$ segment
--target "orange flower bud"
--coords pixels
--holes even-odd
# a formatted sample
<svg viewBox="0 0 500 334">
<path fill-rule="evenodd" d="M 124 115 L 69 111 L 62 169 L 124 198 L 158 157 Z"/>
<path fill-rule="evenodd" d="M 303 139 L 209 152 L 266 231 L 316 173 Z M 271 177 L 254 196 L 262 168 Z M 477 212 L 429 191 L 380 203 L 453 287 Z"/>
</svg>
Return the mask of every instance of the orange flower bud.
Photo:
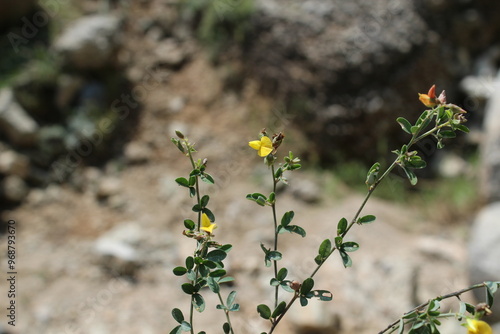
<svg viewBox="0 0 500 334">
<path fill-rule="evenodd" d="M 427 94 L 420 94 L 419 92 L 419 100 L 426 106 L 430 108 L 434 107 L 438 104 L 437 101 L 435 93 L 435 85 L 433 85 L 429 90 Z"/>
</svg>

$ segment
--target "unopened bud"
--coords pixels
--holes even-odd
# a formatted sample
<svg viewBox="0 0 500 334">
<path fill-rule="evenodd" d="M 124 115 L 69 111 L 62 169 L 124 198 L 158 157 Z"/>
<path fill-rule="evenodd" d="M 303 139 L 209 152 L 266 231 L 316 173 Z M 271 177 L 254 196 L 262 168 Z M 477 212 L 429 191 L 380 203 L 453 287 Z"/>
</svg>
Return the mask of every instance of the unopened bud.
<svg viewBox="0 0 500 334">
<path fill-rule="evenodd" d="M 181 139 L 184 139 L 185 137 L 181 131 L 177 130 L 175 130 L 175 134 Z"/>
<path fill-rule="evenodd" d="M 290 282 L 290 288 L 291 288 L 295 291 L 299 291 L 301 287 L 301 283 L 300 283 L 297 281 L 294 281 Z"/>
</svg>

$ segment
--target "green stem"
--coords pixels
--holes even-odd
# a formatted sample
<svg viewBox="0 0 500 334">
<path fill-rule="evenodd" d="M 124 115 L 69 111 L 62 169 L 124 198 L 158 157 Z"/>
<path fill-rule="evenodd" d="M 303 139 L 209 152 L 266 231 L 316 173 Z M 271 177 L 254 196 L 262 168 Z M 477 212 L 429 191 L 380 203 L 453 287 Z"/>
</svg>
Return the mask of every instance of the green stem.
<svg viewBox="0 0 500 334">
<path fill-rule="evenodd" d="M 486 287 L 486 283 L 482 283 L 476 284 L 466 288 L 438 297 L 439 300 L 447 299 L 453 297 L 457 297 L 457 298 L 464 293 L 472 290 L 484 287 Z M 388 325 L 385 329 L 378 333 L 378 334 L 382 334 L 388 331 L 389 330 L 393 331 L 399 327 L 393 327 L 395 326 L 399 323 L 399 319 Z M 432 300 L 432 299 L 428 301 L 417 306 L 404 314 L 403 316 L 408 314 L 412 312 L 420 310 L 426 307 Z M 457 313 L 453 313 L 454 316 Z"/>
<path fill-rule="evenodd" d="M 344 232 L 341 236 L 343 239 L 357 221 L 361 213 L 372 194 L 377 187 L 397 165 L 401 158 L 399 155 L 385 171 L 369 189 L 362 203 L 348 226 Z M 419 132 L 415 133 L 410 140 L 407 145 L 408 150 L 412 146 L 419 141 L 435 132 L 441 128 L 447 126 L 451 123 L 449 121 L 443 124 L 434 126 L 433 128 L 422 135 L 418 136 Z M 297 298 L 296 294 L 290 301 L 285 310 L 276 320 L 273 324 L 269 333 L 271 334 L 277 325 Z M 320 264 L 318 264 L 309 277 L 314 277 L 319 270 L 329 257 L 332 255 L 336 248 L 334 247 L 331 251 Z M 433 113 L 430 113 L 428 117 L 433 117 Z M 277 224 L 276 219 L 276 215 L 275 218 L 275 229 Z M 275 268 L 275 276 L 277 276 L 276 266 Z M 274 167 L 273 170 L 273 181 L 274 179 Z M 274 208 L 273 204 L 273 213 L 275 213 Z M 277 296 L 276 301 L 277 303 Z"/>
<path fill-rule="evenodd" d="M 269 334 L 272 334 L 274 330 L 278 324 L 298 297 L 299 297 L 299 293 L 297 291 L 285 308 L 282 314 L 272 323 L 272 327 L 270 329 Z"/>
<path fill-rule="evenodd" d="M 232 326 L 229 314 L 230 313 L 223 301 L 222 297 L 220 293 L 221 292 L 217 292 L 218 297 L 221 305 L 227 308 L 224 311 L 226 318 L 228 325 L 229 323 L 230 329 L 230 333 L 233 334 L 234 334 L 233 330 L 233 326 Z"/>
<path fill-rule="evenodd" d="M 274 226 L 274 251 L 278 251 L 278 230 L 276 210 L 276 204 L 275 206 L 276 201 L 274 201 L 271 206 L 272 207 Z M 271 169 L 273 181 L 273 192 L 276 193 L 276 188 L 277 182 L 275 176 L 274 163 L 272 166 L 271 164 Z M 276 308 L 278 304 L 279 286 L 279 285 L 275 287 L 275 303 L 274 307 Z M 278 265 L 276 260 L 273 261 L 274 272 L 274 276 L 277 280 L 278 272 Z"/>
</svg>

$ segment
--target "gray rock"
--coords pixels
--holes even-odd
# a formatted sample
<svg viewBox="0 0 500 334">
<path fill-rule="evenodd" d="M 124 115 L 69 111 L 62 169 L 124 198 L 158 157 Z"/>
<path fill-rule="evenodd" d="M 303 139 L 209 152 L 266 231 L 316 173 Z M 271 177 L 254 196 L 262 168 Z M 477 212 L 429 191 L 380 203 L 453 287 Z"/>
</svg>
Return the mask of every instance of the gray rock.
<svg viewBox="0 0 500 334">
<path fill-rule="evenodd" d="M 109 271 L 114 274 L 134 277 L 141 264 L 141 257 L 138 251 L 138 244 L 142 237 L 141 227 L 136 223 L 130 222 L 118 225 L 97 239 L 94 246 L 95 251 L 98 256 L 98 262 L 104 269 Z"/>
<path fill-rule="evenodd" d="M 253 33 L 244 50 L 245 72 L 261 84 L 261 89 L 290 107 L 293 123 L 306 133 L 319 157 L 325 162 L 337 161 L 347 157 L 372 161 L 378 158 L 372 143 L 385 140 L 402 141 L 407 139 L 393 121 L 401 112 L 401 105 L 405 106 L 405 117 L 414 120 L 424 109 L 418 101 L 416 92 L 426 92 L 434 82 L 441 83 L 437 90 L 446 89 L 449 100 L 458 104 L 456 83 L 473 64 L 474 54 L 469 47 L 486 48 L 493 44 L 492 39 L 477 41 L 476 46 L 468 36 L 474 36 L 473 31 L 487 29 L 494 34 L 500 33 L 500 24 L 491 17 L 479 26 L 471 14 L 488 17 L 488 12 L 500 10 L 500 3 L 483 6 L 473 1 L 466 9 L 457 2 L 448 2 L 444 8 L 433 6 L 434 1 L 404 1 L 274 0 L 256 0 L 257 13 L 252 16 Z M 330 112 L 329 106 L 335 106 L 335 111 L 348 110 L 323 117 Z M 444 57 L 449 52 L 457 56 Z M 454 42 L 449 45 L 450 37 Z"/>
<path fill-rule="evenodd" d="M 317 203 L 321 198 L 321 192 L 318 184 L 311 180 L 302 178 L 294 178 L 292 182 L 290 182 L 290 186 L 292 193 L 296 198 L 301 200 L 307 203 Z"/>
<path fill-rule="evenodd" d="M 0 195 L 7 200 L 13 202 L 20 202 L 24 200 L 30 190 L 22 178 L 16 175 L 10 175 L 3 179 L 0 185 Z"/>
<path fill-rule="evenodd" d="M 80 19 L 74 22 L 56 41 L 54 46 L 56 51 L 63 56 L 63 59 L 66 64 L 80 70 L 94 70 L 103 68 L 111 63 L 114 57 L 116 51 L 120 43 L 120 27 L 121 21 L 118 17 L 105 15 L 92 15 Z"/>
<path fill-rule="evenodd" d="M 185 48 L 173 38 L 170 38 L 163 41 L 158 44 L 155 50 L 155 54 L 157 61 L 161 64 L 169 66 L 178 66 L 182 64 L 186 59 L 187 54 Z"/>
<path fill-rule="evenodd" d="M 125 148 L 124 153 L 126 161 L 131 164 L 138 164 L 146 162 L 149 160 L 152 153 L 150 148 L 143 144 L 136 142 L 130 142 Z"/>
<path fill-rule="evenodd" d="M 488 102 L 484 122 L 484 128 L 483 143 L 481 149 L 481 168 L 480 172 L 481 186 L 481 192 L 485 200 L 489 203 L 500 200 L 500 77 L 495 82 L 494 91 L 489 101 Z"/>
<path fill-rule="evenodd" d="M 0 153 L 0 173 L 8 175 L 16 175 L 24 179 L 27 177 L 30 171 L 30 162 L 29 158 L 24 155 L 9 150 Z"/>
<path fill-rule="evenodd" d="M 500 216 L 500 202 L 495 202 L 482 209 L 476 217 L 472 226 L 471 237 L 468 244 L 469 260 L 468 267 L 471 284 L 480 283 L 486 281 L 496 281 L 500 280 L 500 226 L 497 221 Z M 488 318 L 492 321 L 500 321 L 500 303 L 494 303 L 492 310 L 493 314 Z M 483 289 L 474 291 L 479 301 L 484 301 L 485 295 Z"/>
<path fill-rule="evenodd" d="M 14 99 L 12 90 L 8 88 L 0 90 L 0 130 L 6 135 L 8 139 L 13 145 L 26 146 L 31 146 L 35 143 L 38 126 L 37 124 Z"/>
<path fill-rule="evenodd" d="M 107 198 L 114 195 L 118 194 L 121 190 L 122 188 L 122 184 L 119 178 L 111 177 L 106 177 L 102 179 L 101 179 L 98 186 L 97 195 L 100 198 Z"/>
</svg>

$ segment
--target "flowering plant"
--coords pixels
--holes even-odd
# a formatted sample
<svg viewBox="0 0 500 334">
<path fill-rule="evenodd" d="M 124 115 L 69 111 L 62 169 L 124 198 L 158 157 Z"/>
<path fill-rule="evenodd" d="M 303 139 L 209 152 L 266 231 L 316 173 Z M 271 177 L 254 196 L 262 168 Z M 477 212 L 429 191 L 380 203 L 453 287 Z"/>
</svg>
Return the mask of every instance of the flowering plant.
<svg viewBox="0 0 500 334">
<path fill-rule="evenodd" d="M 344 217 L 338 221 L 334 236 L 324 239 L 319 245 L 309 277 L 301 281 L 288 277 L 289 269 L 279 264 L 284 256 L 278 247 L 281 234 L 288 233 L 306 237 L 305 229 L 291 222 L 295 217 L 294 211 L 286 211 L 279 220 L 277 213 L 278 196 L 276 190 L 279 183 L 287 183 L 286 174 L 301 168 L 300 159 L 290 152 L 278 164 L 279 148 L 285 137 L 281 132 L 270 136 L 265 129 L 259 134 L 259 138 L 248 143 L 264 161 L 270 172 L 272 191 L 267 195 L 257 192 L 249 194 L 245 197 L 262 207 L 270 207 L 273 220 L 271 232 L 273 239 L 272 245 L 260 244 L 263 254 L 264 265 L 272 268 L 273 276 L 269 283 L 274 298 L 271 305 L 261 304 L 256 306 L 257 314 L 268 322 L 269 330 L 260 334 L 272 334 L 297 299 L 304 308 L 312 298 L 330 302 L 334 295 L 326 289 L 315 289 L 315 277 L 325 262 L 337 251 L 344 266 L 351 267 L 354 263 L 348 253 L 356 251 L 361 247 L 358 243 L 347 238 L 348 234 L 354 227 L 372 223 L 377 219 L 373 214 L 361 215 L 363 209 L 377 187 L 395 168 L 401 168 L 412 185 L 416 185 L 418 180 L 414 170 L 426 167 L 426 162 L 412 146 L 428 136 L 434 138 L 438 149 L 444 148 L 444 140 L 456 137 L 456 131 L 469 132 L 464 124 L 466 111 L 457 105 L 448 103 L 444 91 L 437 97 L 433 85 L 427 94 L 419 94 L 419 99 L 427 108 L 413 124 L 402 116 L 396 120 L 404 132 L 410 135 L 408 142 L 392 152 L 397 156 L 384 171 L 380 162 L 373 163 L 366 176 L 367 194 L 351 220 Z M 206 307 L 201 292 L 206 287 L 218 296 L 220 303 L 215 307 L 224 312 L 226 319 L 222 326 L 223 333 L 235 333 L 230 317 L 231 313 L 239 310 L 239 304 L 235 303 L 236 291 L 231 291 L 224 302 L 220 290 L 220 284 L 232 281 L 233 277 L 227 277 L 223 262 L 233 245 L 221 245 L 214 240 L 215 216 L 208 207 L 209 195 L 200 196 L 199 181 L 214 184 L 214 179 L 206 171 L 207 159 L 194 161 L 193 155 L 196 151 L 184 134 L 177 132 L 177 137 L 170 140 L 190 159 L 192 170 L 187 178 L 181 177 L 175 180 L 178 185 L 188 189 L 190 197 L 197 197 L 192 211 L 197 214 L 196 222 L 190 219 L 184 219 L 184 235 L 196 241 L 193 255 L 186 256 L 185 265 L 172 269 L 176 276 L 186 276 L 188 282 L 181 285 L 181 289 L 191 297 L 189 320 L 185 320 L 182 310 L 174 308 L 171 315 L 179 324 L 169 333 L 176 334 L 184 332 L 195 333 L 193 322 L 194 309 L 202 313 Z M 436 297 L 406 313 L 379 333 L 404 333 L 406 329 L 409 334 L 439 333 L 440 319 L 454 317 L 460 320 L 467 319 L 464 324 L 469 334 L 492 334 L 491 327 L 479 318 L 489 314 L 494 295 L 500 285 L 500 282 L 486 282 L 442 296 Z M 441 313 L 440 302 L 451 297 L 459 297 L 462 293 L 479 288 L 485 288 L 487 302 L 476 306 L 460 301 L 458 312 Z M 286 299 L 281 296 L 280 291 L 290 294 Z"/>
</svg>

